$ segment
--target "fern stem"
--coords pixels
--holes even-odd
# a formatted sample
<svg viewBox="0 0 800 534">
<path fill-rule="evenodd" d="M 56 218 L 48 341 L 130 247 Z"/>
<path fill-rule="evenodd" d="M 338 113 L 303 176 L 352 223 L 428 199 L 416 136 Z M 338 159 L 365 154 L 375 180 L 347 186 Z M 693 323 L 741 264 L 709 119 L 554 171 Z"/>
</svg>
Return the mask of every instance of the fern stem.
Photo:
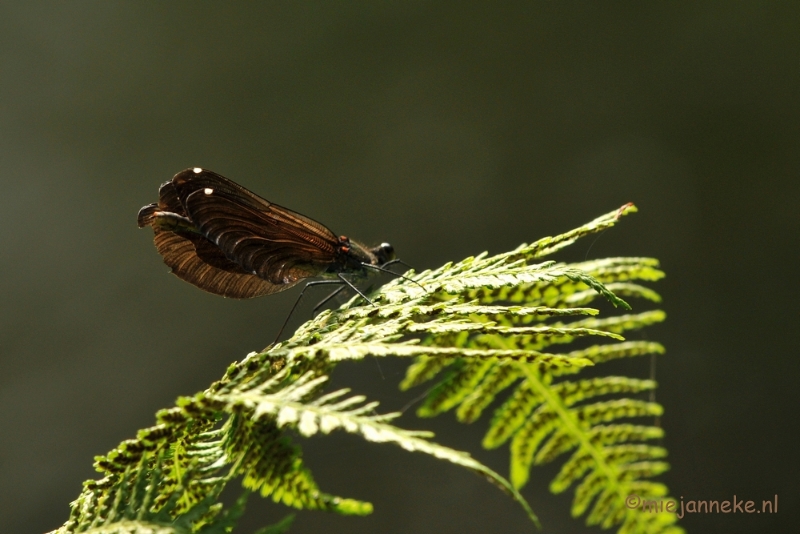
<svg viewBox="0 0 800 534">
<path fill-rule="evenodd" d="M 539 373 L 530 365 L 520 362 L 516 364 L 518 365 L 526 377 L 529 387 L 542 398 L 547 405 L 557 414 L 562 422 L 561 427 L 573 435 L 580 444 L 580 448 L 589 453 L 597 466 L 597 471 L 601 472 L 614 493 L 622 499 L 626 499 L 627 495 L 622 495 L 618 480 L 619 474 L 615 468 L 609 464 L 600 450 L 590 441 L 588 433 L 583 430 L 575 417 L 556 395 L 552 387 L 547 386 L 541 381 Z M 628 509 L 626 515 L 635 514 L 635 510 Z"/>
<path fill-rule="evenodd" d="M 528 365 L 522 364 L 518 364 L 528 381 L 529 387 L 537 393 L 544 399 L 546 404 L 556 413 L 563 422 L 563 427 L 569 430 L 571 434 L 575 436 L 582 446 L 593 458 L 604 475 L 610 479 L 615 474 L 605 460 L 603 456 L 590 441 L 587 433 L 581 429 L 576 419 L 556 396 L 552 388 L 542 383 L 539 373 Z"/>
</svg>

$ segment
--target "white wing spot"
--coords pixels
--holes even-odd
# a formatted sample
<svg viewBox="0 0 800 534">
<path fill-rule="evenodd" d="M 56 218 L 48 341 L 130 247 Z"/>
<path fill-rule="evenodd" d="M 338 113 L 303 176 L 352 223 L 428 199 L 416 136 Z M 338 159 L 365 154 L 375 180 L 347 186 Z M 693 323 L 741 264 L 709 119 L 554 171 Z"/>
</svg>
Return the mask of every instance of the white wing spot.
<svg viewBox="0 0 800 534">
<path fill-rule="evenodd" d="M 195 174 L 198 174 L 202 172 L 203 170 L 202 168 L 196 167 L 192 169 Z"/>
<path fill-rule="evenodd" d="M 207 195 L 211 195 L 213 193 L 213 189 L 211 188 L 206 188 L 205 187 L 204 192 Z"/>
</svg>

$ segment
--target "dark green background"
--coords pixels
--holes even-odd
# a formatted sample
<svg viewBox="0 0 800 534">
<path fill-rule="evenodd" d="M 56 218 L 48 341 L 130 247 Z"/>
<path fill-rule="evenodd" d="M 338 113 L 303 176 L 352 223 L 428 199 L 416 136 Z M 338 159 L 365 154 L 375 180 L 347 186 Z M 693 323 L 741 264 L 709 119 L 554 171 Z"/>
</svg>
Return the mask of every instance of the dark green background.
<svg viewBox="0 0 800 534">
<path fill-rule="evenodd" d="M 154 412 L 218 379 L 229 363 L 270 342 L 298 291 L 250 301 L 230 301 L 204 293 L 168 274 L 146 231 L 136 230 L 138 208 L 156 199 L 158 185 L 189 165 L 211 168 L 276 201 L 370 244 L 389 240 L 408 263 L 424 269 L 486 250 L 496 252 L 568 229 L 633 200 L 642 210 L 594 243 L 580 242 L 564 258 L 643 255 L 660 257 L 669 276 L 658 284 L 669 320 L 646 333 L 669 348 L 657 369 L 672 469 L 664 478 L 674 495 L 688 499 L 781 498 L 778 516 L 692 516 L 682 522 L 691 532 L 790 532 L 798 519 L 797 290 L 800 146 L 800 7 L 797 2 L 672 2 L 519 2 L 202 3 L 106 2 L 37 3 L 25 1 L 0 5 L 0 314 L 0 532 L 35 533 L 60 526 L 84 479 L 94 476 L 91 460 L 154 421 Z M 486 481 L 449 464 L 345 435 L 299 441 L 323 490 L 373 501 L 377 510 L 369 518 L 344 518 L 313 511 L 299 514 L 294 532 L 523 532 L 530 527 L 520 509 Z M 383 401 L 383 410 L 397 409 L 418 394 L 395 391 L 405 362 L 368 360 L 339 368 L 334 382 Z M 461 426 L 449 414 L 429 422 L 405 416 L 403 427 L 433 429 L 443 444 L 470 449 L 485 463 L 507 474 L 507 451 L 477 448 L 487 422 Z M 549 532 L 584 532 L 583 522 L 568 518 L 572 493 L 554 498 L 546 490 L 558 466 L 535 470 L 524 492 Z M 287 513 L 284 508 L 254 497 L 239 532 L 246 533 Z M 624 371 L 646 377 L 647 361 L 631 362 Z"/>
</svg>

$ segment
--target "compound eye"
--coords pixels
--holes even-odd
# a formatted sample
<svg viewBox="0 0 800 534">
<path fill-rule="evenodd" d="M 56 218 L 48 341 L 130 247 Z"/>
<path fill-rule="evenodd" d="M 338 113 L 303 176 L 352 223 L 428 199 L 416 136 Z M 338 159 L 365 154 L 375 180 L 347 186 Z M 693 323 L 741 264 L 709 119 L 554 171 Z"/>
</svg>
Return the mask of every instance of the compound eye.
<svg viewBox="0 0 800 534">
<path fill-rule="evenodd" d="M 379 246 L 384 255 L 386 256 L 387 260 L 391 260 L 395 258 L 395 253 L 394 249 L 392 245 L 388 243 L 383 243 Z"/>
</svg>

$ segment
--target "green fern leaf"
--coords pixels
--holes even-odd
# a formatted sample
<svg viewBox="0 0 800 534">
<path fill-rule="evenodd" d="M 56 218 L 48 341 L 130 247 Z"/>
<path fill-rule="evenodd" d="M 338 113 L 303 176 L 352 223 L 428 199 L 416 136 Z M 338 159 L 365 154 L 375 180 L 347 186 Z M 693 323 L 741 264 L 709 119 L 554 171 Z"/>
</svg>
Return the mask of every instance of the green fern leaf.
<svg viewBox="0 0 800 534">
<path fill-rule="evenodd" d="M 599 297 L 622 309 L 631 309 L 623 297 L 659 302 L 658 294 L 638 282 L 652 282 L 664 276 L 656 260 L 645 258 L 612 258 L 569 265 L 540 259 L 590 234 L 607 229 L 636 208 L 628 204 L 568 233 L 543 239 L 493 257 L 485 253 L 391 281 L 370 294 L 371 306 L 356 297 L 336 311 L 325 311 L 304 325 L 289 339 L 230 365 L 223 378 L 195 396 L 180 398 L 174 407 L 157 412 L 156 423 L 94 461 L 101 478 L 86 482 L 59 534 L 90 531 L 103 532 L 230 532 L 250 490 L 294 508 L 327 510 L 347 514 L 365 514 L 373 510 L 369 503 L 326 494 L 318 488 L 289 433 L 307 436 L 344 430 L 372 442 L 393 443 L 409 451 L 423 452 L 486 476 L 515 499 L 535 523 L 537 519 L 517 490 L 527 482 L 531 466 L 570 454 L 551 488 L 559 492 L 576 485 L 573 513 L 588 513 L 587 521 L 627 532 L 677 532 L 673 517 L 625 509 L 624 496 L 633 492 L 649 497 L 668 494 L 664 486 L 649 479 L 667 469 L 662 448 L 642 443 L 662 436 L 660 429 L 619 421 L 662 414 L 661 405 L 633 398 L 656 387 L 652 381 L 621 377 L 567 380 L 585 368 L 613 359 L 664 353 L 659 343 L 623 340 L 622 334 L 665 319 L 658 310 L 599 318 L 597 309 L 584 307 Z M 344 389 L 325 393 L 324 387 L 336 363 L 370 356 L 414 358 L 401 387 L 407 388 L 437 379 L 419 413 L 428 417 L 453 409 L 464 422 L 476 421 L 497 396 L 508 395 L 492 419 L 484 444 L 491 447 L 511 441 L 511 483 L 467 454 L 432 442 L 430 432 L 405 430 L 393 425 L 398 414 L 376 414 L 377 404 Z M 246 492 L 235 506 L 224 510 L 218 498 L 224 486 L 240 476 Z M 593 402 L 598 395 L 615 398 Z"/>
<path fill-rule="evenodd" d="M 523 246 L 510 253 L 493 257 L 482 255 L 471 259 L 462 267 L 471 280 L 484 278 L 485 286 L 479 289 L 467 283 L 444 285 L 445 289 L 465 296 L 490 309 L 507 302 L 507 308 L 562 310 L 551 314 L 488 314 L 471 325 L 453 324 L 451 331 L 461 330 L 462 337 L 456 342 L 466 349 L 505 351 L 530 351 L 539 354 L 558 354 L 553 348 L 593 336 L 613 338 L 613 343 L 592 342 L 589 346 L 561 354 L 582 363 L 578 366 L 548 365 L 546 360 L 492 358 L 476 369 L 474 361 L 452 356 L 445 372 L 428 394 L 419 412 L 429 417 L 454 408 L 459 420 L 473 423 L 500 394 L 507 393 L 505 401 L 496 409 L 482 443 L 485 448 L 495 448 L 510 440 L 511 457 L 510 480 L 518 488 L 527 483 L 532 466 L 549 462 L 564 454 L 571 453 L 551 485 L 551 491 L 561 492 L 576 483 L 573 515 L 587 514 L 587 524 L 598 524 L 607 529 L 617 524 L 621 532 L 679 532 L 673 517 L 626 509 L 623 498 L 632 493 L 650 498 L 667 495 L 665 486 L 647 480 L 669 468 L 660 458 L 666 455 L 665 449 L 642 443 L 663 437 L 661 428 L 617 422 L 622 419 L 660 416 L 663 410 L 660 405 L 634 398 L 657 387 L 654 381 L 608 375 L 574 381 L 557 379 L 582 372 L 586 359 L 596 366 L 613 359 L 662 354 L 665 348 L 655 342 L 625 341 L 621 335 L 665 320 L 664 312 L 655 310 L 599 318 L 592 308 L 579 308 L 602 298 L 618 308 L 631 309 L 621 297 L 660 302 L 659 294 L 638 282 L 655 282 L 665 275 L 654 258 L 609 258 L 568 265 L 551 262 L 529 264 L 585 235 L 611 227 L 628 208 L 607 214 L 574 231 Z M 404 384 L 405 388 L 418 383 L 419 370 L 425 366 L 425 381 L 445 371 L 420 360 Z M 496 274 L 504 266 L 519 278 L 512 285 L 503 284 L 509 280 Z M 566 322 L 567 317 L 581 314 L 593 316 Z M 597 396 L 622 397 L 589 403 Z M 424 326 L 416 326 L 414 331 L 432 333 Z"/>
</svg>

